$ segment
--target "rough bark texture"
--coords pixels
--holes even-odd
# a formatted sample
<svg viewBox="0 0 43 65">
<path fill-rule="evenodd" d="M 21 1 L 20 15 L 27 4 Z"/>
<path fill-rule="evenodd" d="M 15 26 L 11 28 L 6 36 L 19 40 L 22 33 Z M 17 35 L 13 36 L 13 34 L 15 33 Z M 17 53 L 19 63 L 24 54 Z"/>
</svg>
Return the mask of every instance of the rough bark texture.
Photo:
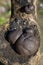
<svg viewBox="0 0 43 65">
<path fill-rule="evenodd" d="M 11 48 L 10 43 L 8 43 L 8 41 L 4 37 L 5 31 L 9 28 L 9 26 L 10 25 L 9 22 L 4 24 L 4 25 L 0 26 L 0 63 L 4 65 L 5 64 L 5 65 L 39 65 L 39 60 L 40 60 L 40 47 L 37 52 L 34 56 L 31 56 L 31 57 L 23 57 L 21 55 L 19 55 L 17 53 L 15 53 L 15 51 Z M 34 19 L 37 18 L 37 5 L 36 4 L 37 3 L 37 0 L 31 0 L 31 3 L 34 5 L 34 9 L 33 12 L 29 13 L 29 14 L 23 13 L 19 9 L 24 6 L 19 5 L 19 3 L 16 2 L 17 0 L 11 0 L 11 18 L 10 18 L 10 23 L 12 22 L 12 20 L 14 20 L 16 17 L 21 17 L 22 19 L 26 19 L 29 20 L 29 26 L 30 24 L 35 24 L 37 26 L 38 29 L 38 36 L 37 36 L 39 38 L 39 43 L 40 43 L 40 34 L 39 33 L 40 33 L 39 27 L 36 20 Z M 29 0 L 28 0 L 30 2 Z M 18 0 L 19 1 L 19 0 Z M 28 4 L 27 5 L 28 5 Z M 25 5 L 24 5 L 25 6 Z"/>
</svg>

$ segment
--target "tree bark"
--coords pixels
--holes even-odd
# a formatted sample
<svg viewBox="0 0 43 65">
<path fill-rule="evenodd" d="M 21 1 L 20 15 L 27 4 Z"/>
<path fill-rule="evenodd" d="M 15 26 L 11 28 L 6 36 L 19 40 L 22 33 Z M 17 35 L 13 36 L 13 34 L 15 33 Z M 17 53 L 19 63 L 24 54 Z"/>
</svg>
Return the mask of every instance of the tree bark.
<svg viewBox="0 0 43 65">
<path fill-rule="evenodd" d="M 15 0 L 11 0 L 11 17 L 14 17 L 15 14 L 14 13 L 15 10 L 14 5 Z"/>
<path fill-rule="evenodd" d="M 14 21 L 15 16 L 16 17 L 22 17 L 20 18 L 29 20 L 29 26 L 31 24 L 35 24 L 36 25 L 38 29 L 38 33 L 39 35 L 37 35 L 39 39 L 38 38 L 40 44 L 40 35 L 39 32 L 40 34 L 38 23 L 37 25 L 37 21 L 35 21 L 35 19 L 36 17 L 37 19 L 37 0 L 31 0 L 31 2 L 34 6 L 35 7 L 34 12 L 34 16 L 33 13 L 28 14 L 22 13 L 18 10 L 21 6 L 19 4 L 18 6 L 19 2 L 17 5 L 16 0 L 12 0 L 11 1 L 11 16 L 10 20 L 7 24 L 6 22 L 4 25 L 0 26 L 0 63 L 4 65 L 39 65 L 40 55 L 40 46 L 36 54 L 30 58 L 28 57 L 23 57 L 19 55 L 16 53 L 15 52 L 11 47 L 9 42 L 5 39 L 5 32 L 8 30 L 9 26 L 9 22 L 11 22 L 12 22 L 12 17 Z M 33 17 L 35 16 L 35 18 Z M 18 1 L 20 0 L 17 0 Z"/>
</svg>

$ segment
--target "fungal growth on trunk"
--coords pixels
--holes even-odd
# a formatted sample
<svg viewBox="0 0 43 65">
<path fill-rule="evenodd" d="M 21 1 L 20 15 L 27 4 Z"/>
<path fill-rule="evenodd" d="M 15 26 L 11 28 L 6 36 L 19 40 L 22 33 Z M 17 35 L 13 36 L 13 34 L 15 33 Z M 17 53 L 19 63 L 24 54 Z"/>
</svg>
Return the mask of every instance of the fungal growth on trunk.
<svg viewBox="0 0 43 65">
<path fill-rule="evenodd" d="M 6 65 L 13 65 L 14 64 L 15 65 L 16 62 L 20 63 L 18 64 L 22 64 L 26 63 L 29 65 L 31 65 L 32 64 L 30 62 L 29 59 L 32 59 L 30 58 L 36 56 L 37 52 L 38 53 L 40 45 L 40 36 L 39 27 L 35 19 L 36 18 L 37 10 L 36 4 L 36 0 L 11 0 L 11 17 L 9 23 L 8 22 L 9 25 L 6 31 L 5 28 L 0 32 L 4 32 L 2 33 L 0 33 L 0 35 L 2 35 L 0 39 L 3 39 L 4 41 L 1 46 L 3 46 L 3 48 L 0 47 L 0 53 L 2 49 L 2 55 L 3 53 L 2 58 L 3 56 L 6 61 L 3 60 L 3 63 Z M 28 63 L 30 63 L 30 64 L 29 64 Z"/>
</svg>

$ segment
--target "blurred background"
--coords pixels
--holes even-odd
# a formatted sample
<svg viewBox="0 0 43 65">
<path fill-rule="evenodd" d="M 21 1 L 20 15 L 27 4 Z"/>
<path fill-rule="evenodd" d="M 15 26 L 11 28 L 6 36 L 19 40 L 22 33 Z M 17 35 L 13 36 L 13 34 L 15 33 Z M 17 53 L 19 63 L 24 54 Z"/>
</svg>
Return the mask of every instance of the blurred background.
<svg viewBox="0 0 43 65">
<path fill-rule="evenodd" d="M 0 25 L 1 25 L 6 22 L 10 20 L 9 19 L 11 14 L 11 4 L 10 0 L 0 0 Z M 40 27 L 41 35 L 41 46 L 40 44 L 41 53 L 43 53 L 43 0 L 39 0 L 38 3 L 38 9 L 37 14 L 38 12 L 38 16 L 37 20 L 38 18 L 38 23 Z"/>
</svg>

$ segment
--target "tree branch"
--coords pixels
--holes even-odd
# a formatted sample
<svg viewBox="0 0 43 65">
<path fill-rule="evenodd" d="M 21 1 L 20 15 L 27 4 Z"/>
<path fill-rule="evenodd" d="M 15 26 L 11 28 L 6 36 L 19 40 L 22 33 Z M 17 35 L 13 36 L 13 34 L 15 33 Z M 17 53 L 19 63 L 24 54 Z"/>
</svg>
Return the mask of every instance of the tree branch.
<svg viewBox="0 0 43 65">
<path fill-rule="evenodd" d="M 14 17 L 14 9 L 15 11 L 14 4 L 15 0 L 11 0 L 11 18 Z"/>
</svg>

